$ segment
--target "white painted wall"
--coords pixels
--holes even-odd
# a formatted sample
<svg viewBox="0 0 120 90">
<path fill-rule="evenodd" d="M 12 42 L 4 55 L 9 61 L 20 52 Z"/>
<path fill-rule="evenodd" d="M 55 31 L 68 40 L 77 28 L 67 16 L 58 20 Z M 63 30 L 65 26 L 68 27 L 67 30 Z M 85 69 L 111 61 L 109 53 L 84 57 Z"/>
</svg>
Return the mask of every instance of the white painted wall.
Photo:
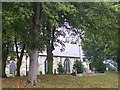
<svg viewBox="0 0 120 90">
<path fill-rule="evenodd" d="M 46 56 L 39 56 L 38 59 L 38 73 L 39 75 L 41 70 L 42 74 L 45 74 L 45 67 L 44 63 L 46 59 Z M 61 62 L 64 67 L 64 62 L 66 58 L 67 57 L 58 57 L 60 56 L 56 57 L 58 56 L 52 58 L 54 59 L 53 62 L 53 73 L 55 73 L 54 70 L 55 68 L 56 70 L 57 71 L 59 61 L 60 62 Z M 20 74 L 21 76 L 26 75 L 26 54 L 25 56 L 24 54 L 23 59 L 20 71 L 21 71 Z M 68 58 L 70 61 L 70 73 L 72 73 L 73 69 L 73 65 L 75 60 L 80 58 L 76 58 L 72 57 L 74 58 Z M 9 65 L 7 65 L 6 69 L 6 73 L 9 77 L 10 76 L 9 73 Z M 85 62 L 83 62 L 83 63 L 85 67 L 85 68 L 89 69 L 89 62 L 88 64 Z M 27 72 L 29 69 L 29 56 L 27 59 Z M 55 72 L 57 73 L 59 72 Z"/>
</svg>

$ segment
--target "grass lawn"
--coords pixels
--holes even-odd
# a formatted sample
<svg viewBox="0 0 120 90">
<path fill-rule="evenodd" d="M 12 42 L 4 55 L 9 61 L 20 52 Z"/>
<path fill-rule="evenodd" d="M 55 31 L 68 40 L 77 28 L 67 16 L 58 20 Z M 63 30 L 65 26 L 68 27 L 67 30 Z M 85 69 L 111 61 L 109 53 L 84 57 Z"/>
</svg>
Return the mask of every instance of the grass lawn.
<svg viewBox="0 0 120 90">
<path fill-rule="evenodd" d="M 38 78 L 38 85 L 33 88 L 118 88 L 118 73 L 116 72 L 108 72 L 104 75 L 98 76 L 80 76 L 64 75 L 39 75 Z M 29 84 L 26 82 L 27 78 L 25 77 L 16 77 L 14 78 L 3 78 L 2 81 L 2 87 L 5 88 L 31 88 L 30 84 Z"/>
</svg>

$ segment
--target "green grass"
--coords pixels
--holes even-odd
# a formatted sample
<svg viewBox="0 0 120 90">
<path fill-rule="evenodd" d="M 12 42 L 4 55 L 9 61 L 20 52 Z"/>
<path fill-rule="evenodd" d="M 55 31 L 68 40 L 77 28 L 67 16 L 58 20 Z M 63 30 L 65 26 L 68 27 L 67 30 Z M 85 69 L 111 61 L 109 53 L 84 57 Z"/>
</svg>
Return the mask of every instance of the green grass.
<svg viewBox="0 0 120 90">
<path fill-rule="evenodd" d="M 81 76 L 83 77 L 68 75 L 42 75 L 38 76 L 38 82 L 37 86 L 33 87 L 36 88 L 118 88 L 118 73 L 116 72 L 109 72 L 104 75 L 100 76 Z M 26 82 L 27 78 L 25 77 L 16 77 L 14 78 L 3 78 L 2 82 L 3 86 L 3 88 L 31 88 L 30 84 L 29 84 Z"/>
</svg>

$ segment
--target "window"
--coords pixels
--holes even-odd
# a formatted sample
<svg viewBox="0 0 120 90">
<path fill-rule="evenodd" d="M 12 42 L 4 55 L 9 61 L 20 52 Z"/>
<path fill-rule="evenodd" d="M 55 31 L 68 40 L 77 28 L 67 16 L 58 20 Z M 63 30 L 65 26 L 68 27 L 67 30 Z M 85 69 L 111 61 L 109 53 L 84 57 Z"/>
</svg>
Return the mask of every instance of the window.
<svg viewBox="0 0 120 90">
<path fill-rule="evenodd" d="M 89 65 L 89 69 L 93 71 L 93 66 L 91 62 Z"/>
<path fill-rule="evenodd" d="M 70 62 L 68 58 L 66 58 L 64 62 L 64 66 L 65 74 L 70 74 Z"/>
<path fill-rule="evenodd" d="M 83 62 L 86 62 L 86 60 L 87 59 L 83 58 Z"/>
<path fill-rule="evenodd" d="M 49 72 L 48 71 L 48 60 L 45 60 L 44 64 L 45 68 L 45 73 Z"/>
</svg>

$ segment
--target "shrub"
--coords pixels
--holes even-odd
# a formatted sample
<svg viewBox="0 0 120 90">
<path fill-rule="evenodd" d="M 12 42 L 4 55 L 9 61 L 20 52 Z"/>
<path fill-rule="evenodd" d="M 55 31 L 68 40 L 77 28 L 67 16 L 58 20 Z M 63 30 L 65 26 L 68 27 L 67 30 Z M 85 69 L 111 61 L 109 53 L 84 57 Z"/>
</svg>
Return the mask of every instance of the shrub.
<svg viewBox="0 0 120 90">
<path fill-rule="evenodd" d="M 97 60 L 95 66 L 95 70 L 101 73 L 104 73 L 106 69 L 106 65 L 104 64 L 102 60 Z"/>
<path fill-rule="evenodd" d="M 57 70 L 59 74 L 64 74 L 64 69 L 61 63 L 59 63 L 58 66 Z"/>
<path fill-rule="evenodd" d="M 42 75 L 42 71 L 40 71 L 39 74 Z"/>
<path fill-rule="evenodd" d="M 83 73 L 84 69 L 84 65 L 82 64 L 81 60 L 76 60 L 74 63 L 73 68 L 74 70 L 77 69 L 77 73 Z"/>
</svg>

